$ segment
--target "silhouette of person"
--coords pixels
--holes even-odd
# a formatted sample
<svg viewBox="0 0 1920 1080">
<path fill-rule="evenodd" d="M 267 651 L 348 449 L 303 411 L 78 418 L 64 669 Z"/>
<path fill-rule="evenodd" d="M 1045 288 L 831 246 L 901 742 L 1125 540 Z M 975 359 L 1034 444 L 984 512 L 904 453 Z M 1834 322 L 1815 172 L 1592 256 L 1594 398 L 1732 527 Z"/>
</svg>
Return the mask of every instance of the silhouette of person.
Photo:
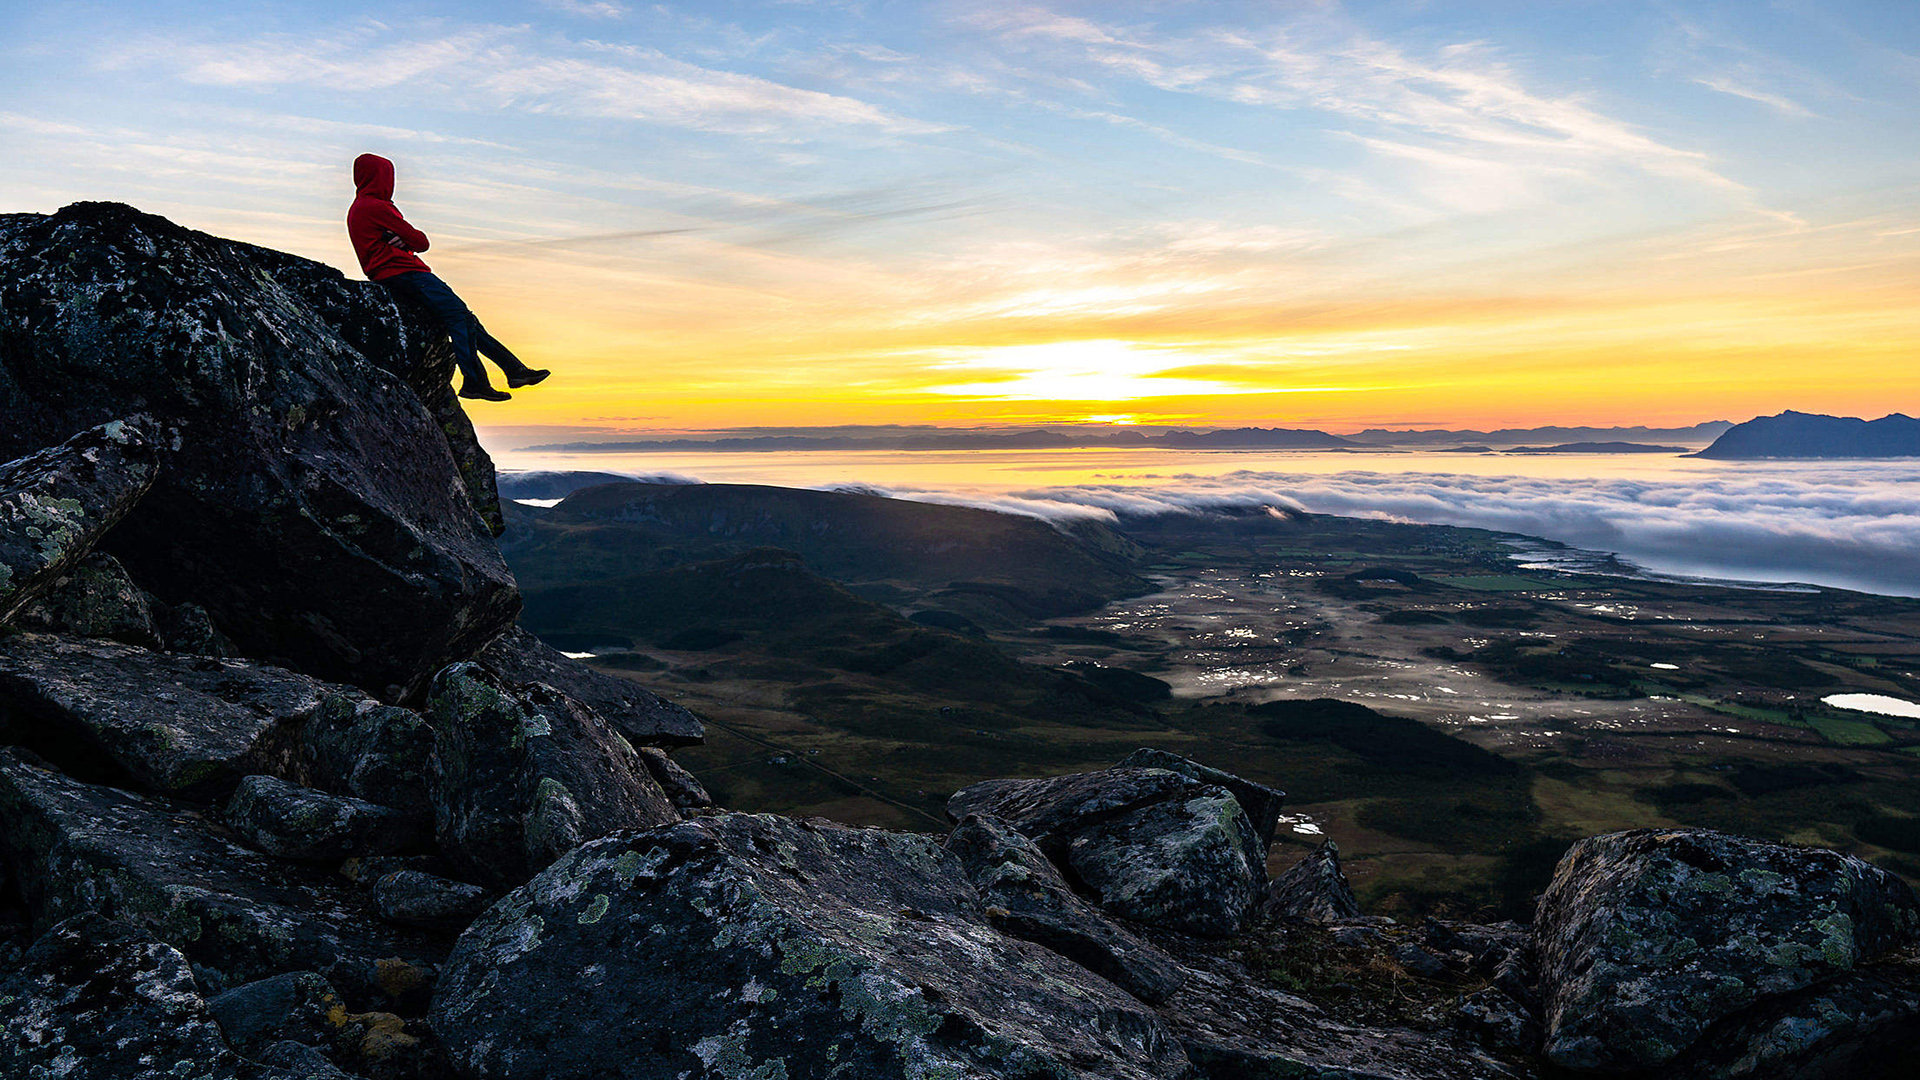
<svg viewBox="0 0 1920 1080">
<path fill-rule="evenodd" d="M 347 228 L 359 263 L 369 279 L 388 288 L 397 297 L 425 307 L 447 331 L 462 378 L 459 397 L 492 401 L 509 401 L 511 394 L 493 388 L 476 352 L 493 360 L 506 376 L 508 387 L 518 388 L 539 383 L 549 377 L 549 370 L 530 368 L 487 332 L 463 301 L 415 254 L 429 248 L 428 236 L 408 223 L 392 201 L 395 168 L 389 159 L 369 153 L 354 159 L 353 176 L 358 192 L 347 214 Z"/>
</svg>

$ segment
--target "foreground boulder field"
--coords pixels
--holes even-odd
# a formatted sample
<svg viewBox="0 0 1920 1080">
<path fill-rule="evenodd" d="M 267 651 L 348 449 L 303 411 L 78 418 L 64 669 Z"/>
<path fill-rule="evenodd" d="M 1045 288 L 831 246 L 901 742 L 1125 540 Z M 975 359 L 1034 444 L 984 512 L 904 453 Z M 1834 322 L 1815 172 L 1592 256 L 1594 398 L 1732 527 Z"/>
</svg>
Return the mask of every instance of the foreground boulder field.
<svg viewBox="0 0 1920 1080">
<path fill-rule="evenodd" d="M 500 518 L 491 467 L 446 387 L 446 350 L 380 291 L 294 257 L 200 235 L 118 205 L 84 204 L 51 216 L 0 216 L 0 836 L 0 1074 L 7 1077 L 387 1080 L 1113 1078 L 1847 1077 L 1903 1077 L 1920 1057 L 1920 903 L 1898 878 L 1844 855 L 1689 829 L 1591 837 L 1567 853 L 1532 923 L 1403 922 L 1362 914 L 1331 843 L 1268 880 L 1281 792 L 1157 748 L 1078 775 L 985 780 L 952 795 L 948 831 L 924 835 L 728 811 L 669 752 L 702 739 L 700 719 L 632 682 L 585 668 L 512 625 L 519 597 L 489 534 Z"/>
</svg>

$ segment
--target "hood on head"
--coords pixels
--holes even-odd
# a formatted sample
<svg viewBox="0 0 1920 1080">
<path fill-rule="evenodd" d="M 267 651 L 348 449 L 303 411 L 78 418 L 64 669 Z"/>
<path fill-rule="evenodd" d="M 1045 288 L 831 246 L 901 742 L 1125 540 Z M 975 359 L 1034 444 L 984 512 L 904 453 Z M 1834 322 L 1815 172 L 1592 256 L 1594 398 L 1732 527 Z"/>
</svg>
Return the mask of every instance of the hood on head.
<svg viewBox="0 0 1920 1080">
<path fill-rule="evenodd" d="M 394 185 L 394 166 L 390 160 L 376 154 L 366 153 L 354 159 L 353 176 L 358 194 L 384 199 L 391 199 Z"/>
</svg>

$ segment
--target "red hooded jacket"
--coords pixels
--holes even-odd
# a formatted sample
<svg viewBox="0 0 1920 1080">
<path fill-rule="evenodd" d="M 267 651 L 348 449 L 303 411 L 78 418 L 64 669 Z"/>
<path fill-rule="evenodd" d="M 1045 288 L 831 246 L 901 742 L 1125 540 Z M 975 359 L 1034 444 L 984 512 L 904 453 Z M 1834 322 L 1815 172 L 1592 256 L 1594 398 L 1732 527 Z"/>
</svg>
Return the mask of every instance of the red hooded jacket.
<svg viewBox="0 0 1920 1080">
<path fill-rule="evenodd" d="M 369 279 L 377 281 L 403 273 L 430 269 L 413 252 L 428 250 L 429 241 L 426 235 L 410 225 L 391 200 L 394 184 L 394 166 L 389 159 L 369 153 L 354 159 L 353 174 L 358 193 L 347 214 L 347 229 L 358 260 Z M 396 247 L 387 241 L 395 236 L 405 247 Z"/>
</svg>

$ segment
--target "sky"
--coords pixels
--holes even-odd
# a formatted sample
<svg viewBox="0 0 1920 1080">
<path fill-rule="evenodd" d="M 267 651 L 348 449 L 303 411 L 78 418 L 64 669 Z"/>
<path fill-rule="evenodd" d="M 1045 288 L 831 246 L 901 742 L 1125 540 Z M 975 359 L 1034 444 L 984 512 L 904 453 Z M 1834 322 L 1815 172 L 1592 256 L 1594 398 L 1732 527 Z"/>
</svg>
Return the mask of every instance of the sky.
<svg viewBox="0 0 1920 1080">
<path fill-rule="evenodd" d="M 1801 410 L 1873 417 L 1920 406 L 1920 5 L 1906 0 L 1012 3 L 767 2 L 271 3 L 81 2 L 0 6 L 0 211 L 49 212 L 77 199 L 117 199 L 211 232 L 289 250 L 359 276 L 342 227 L 354 155 L 372 150 L 398 163 L 397 203 L 434 241 L 427 258 L 500 338 L 556 377 L 479 421 L 633 432 L 839 424 L 989 425 L 1079 422 L 1323 428 L 1679 424 Z"/>
</svg>

